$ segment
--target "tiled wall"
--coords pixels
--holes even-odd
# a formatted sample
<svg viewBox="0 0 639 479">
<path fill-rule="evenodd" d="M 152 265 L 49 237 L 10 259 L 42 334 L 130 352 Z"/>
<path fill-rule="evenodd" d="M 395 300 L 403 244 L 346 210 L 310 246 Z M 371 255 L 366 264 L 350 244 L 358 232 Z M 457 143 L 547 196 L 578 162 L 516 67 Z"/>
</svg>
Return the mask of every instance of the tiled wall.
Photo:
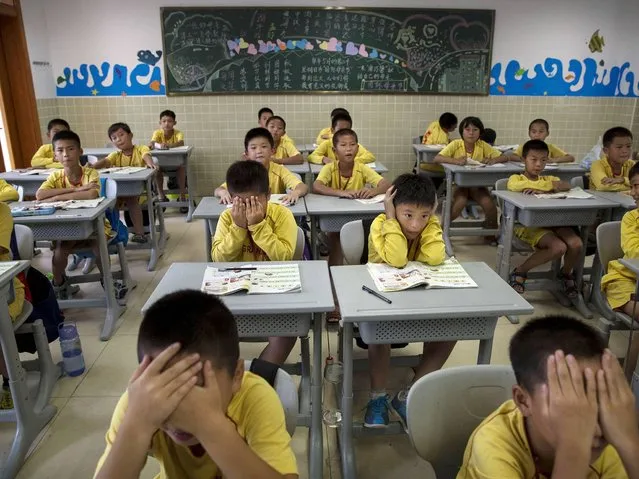
<svg viewBox="0 0 639 479">
<path fill-rule="evenodd" d="M 551 123 L 551 140 L 580 159 L 593 146 L 599 136 L 610 126 L 621 125 L 632 127 L 639 138 L 639 110 L 636 99 L 548 97 L 499 97 L 328 95 L 243 95 L 176 97 L 60 98 L 38 101 L 40 119 L 44 130 L 47 120 L 54 116 L 65 118 L 80 135 L 84 146 L 104 146 L 108 141 L 106 134 L 109 125 L 117 120 L 129 123 L 138 142 L 147 142 L 157 125 L 159 111 L 168 108 L 177 112 L 178 128 L 185 131 L 186 143 L 195 147 L 192 158 L 196 181 L 196 196 L 210 195 L 223 178 L 228 165 L 238 158 L 243 148 L 243 137 L 246 131 L 257 124 L 256 112 L 261 106 L 268 106 L 286 119 L 290 136 L 298 143 L 313 142 L 319 129 L 328 125 L 330 110 L 338 106 L 347 108 L 354 118 L 354 128 L 360 136 L 360 142 L 373 152 L 390 170 L 387 176 L 391 178 L 411 168 L 414 160 L 411 144 L 412 138 L 423 133 L 428 122 L 436 118 L 442 111 L 452 111 L 460 118 L 470 114 L 480 116 L 487 127 L 494 128 L 498 134 L 498 143 L 507 144 L 518 143 L 527 138 L 527 124 L 536 117 L 543 117 Z"/>
</svg>

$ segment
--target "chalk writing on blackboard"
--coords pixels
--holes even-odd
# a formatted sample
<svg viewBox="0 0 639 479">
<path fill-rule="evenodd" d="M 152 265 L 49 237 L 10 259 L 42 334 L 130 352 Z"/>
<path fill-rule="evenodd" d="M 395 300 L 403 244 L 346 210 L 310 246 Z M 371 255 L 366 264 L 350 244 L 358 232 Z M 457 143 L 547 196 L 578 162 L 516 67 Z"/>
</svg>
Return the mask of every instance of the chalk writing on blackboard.
<svg viewBox="0 0 639 479">
<path fill-rule="evenodd" d="M 494 10 L 375 9 L 343 10 L 314 9 L 196 8 L 162 8 L 162 19 L 166 83 L 169 94 L 198 94 L 252 92 L 311 92 L 315 91 L 358 92 L 487 94 L 494 21 Z"/>
</svg>

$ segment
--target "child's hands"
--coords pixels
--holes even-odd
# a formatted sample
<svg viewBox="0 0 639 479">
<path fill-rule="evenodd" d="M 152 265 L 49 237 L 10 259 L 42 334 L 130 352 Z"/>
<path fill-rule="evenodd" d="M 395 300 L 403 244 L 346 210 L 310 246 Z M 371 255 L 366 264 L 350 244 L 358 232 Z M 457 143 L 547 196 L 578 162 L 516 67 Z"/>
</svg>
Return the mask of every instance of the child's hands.
<svg viewBox="0 0 639 479">
<path fill-rule="evenodd" d="M 246 220 L 249 226 L 257 224 L 264 220 L 265 216 L 265 210 L 261 203 L 258 201 L 257 197 L 252 196 L 247 200 L 246 205 Z"/>
<path fill-rule="evenodd" d="M 283 196 L 281 200 L 282 204 L 287 206 L 296 204 L 299 199 L 299 193 L 294 190 L 289 193 L 284 196 Z"/>
<path fill-rule="evenodd" d="M 238 197 L 232 198 L 231 216 L 234 223 L 237 226 L 246 230 L 248 226 L 247 221 L 247 208 L 244 200 Z"/>
<path fill-rule="evenodd" d="M 153 360 L 146 356 L 131 377 L 128 387 L 128 406 L 126 415 L 130 420 L 135 421 L 138 427 L 147 434 L 152 435 L 159 429 L 197 382 L 197 375 L 202 367 L 198 354 L 192 354 L 184 357 L 168 368 L 167 363 L 177 354 L 180 349 L 179 343 L 175 343 L 165 349 Z"/>
<path fill-rule="evenodd" d="M 541 190 L 535 189 L 524 189 L 522 192 L 523 194 L 528 195 L 539 194 L 544 193 L 548 193 L 546 192 Z"/>
<path fill-rule="evenodd" d="M 498 158 L 490 158 L 485 161 L 485 164 L 490 165 L 492 165 L 503 162 L 505 160 L 501 157 L 496 157 Z"/>
<path fill-rule="evenodd" d="M 353 191 L 344 190 L 340 190 L 338 197 L 344 198 L 351 199 L 355 198 L 355 192 Z"/>
<path fill-rule="evenodd" d="M 96 189 L 98 190 L 100 189 L 100 185 L 96 183 L 87 183 L 87 184 L 79 186 L 75 188 L 75 191 L 88 191 Z"/>
<path fill-rule="evenodd" d="M 396 219 L 396 214 L 395 207 L 393 202 L 396 192 L 394 189 L 394 185 L 391 185 L 385 193 L 384 204 L 385 212 L 387 219 Z"/>
<path fill-rule="evenodd" d="M 606 177 L 602 179 L 602 184 L 607 185 L 619 184 L 623 184 L 625 182 L 625 178 L 621 177 L 617 178 L 610 177 Z"/>
<path fill-rule="evenodd" d="M 354 197 L 357 198 L 361 198 L 365 199 L 374 197 L 372 190 L 368 188 L 363 188 L 354 192 Z"/>
<path fill-rule="evenodd" d="M 456 164 L 454 165 L 462 166 L 466 165 L 467 161 L 466 158 L 451 158 L 450 161 L 451 164 Z"/>
<path fill-rule="evenodd" d="M 323 164 L 327 164 L 332 163 L 332 159 L 329 159 L 331 158 L 325 156 L 324 158 L 323 156 L 322 162 Z"/>
<path fill-rule="evenodd" d="M 220 189 L 220 204 L 230 204 L 234 201 L 233 200 L 228 190 L 224 189 Z"/>
</svg>

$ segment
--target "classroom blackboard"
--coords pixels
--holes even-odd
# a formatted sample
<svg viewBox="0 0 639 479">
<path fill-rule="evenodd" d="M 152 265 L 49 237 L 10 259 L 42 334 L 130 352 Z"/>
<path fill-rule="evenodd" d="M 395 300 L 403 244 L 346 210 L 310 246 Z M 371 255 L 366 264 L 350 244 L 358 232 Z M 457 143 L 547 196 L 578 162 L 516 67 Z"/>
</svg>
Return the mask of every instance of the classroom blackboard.
<svg viewBox="0 0 639 479">
<path fill-rule="evenodd" d="M 253 8 L 214 8 L 164 7 L 161 12 L 166 87 L 169 95 L 279 92 L 350 92 L 373 93 L 488 94 L 495 10 L 391 9 Z"/>
</svg>

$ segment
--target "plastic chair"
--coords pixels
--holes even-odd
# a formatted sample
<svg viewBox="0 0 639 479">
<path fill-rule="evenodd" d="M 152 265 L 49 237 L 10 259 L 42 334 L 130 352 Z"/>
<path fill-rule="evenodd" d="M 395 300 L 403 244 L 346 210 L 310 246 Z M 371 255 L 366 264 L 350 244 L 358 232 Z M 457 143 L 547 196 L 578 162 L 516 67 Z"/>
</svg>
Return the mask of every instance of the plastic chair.
<svg viewBox="0 0 639 479">
<path fill-rule="evenodd" d="M 17 191 L 18 195 L 18 201 L 21 202 L 24 200 L 24 190 L 23 186 L 19 185 L 12 184 L 12 187 Z"/>
<path fill-rule="evenodd" d="M 501 404 L 512 397 L 512 386 L 517 383 L 511 366 L 476 365 L 443 369 L 429 374 L 416 381 L 409 391 L 407 402 L 407 424 L 409 437 L 418 455 L 430 463 L 435 471 L 437 479 L 455 478 L 462 463 L 464 451 L 470 436 L 477 426 Z"/>
<path fill-rule="evenodd" d="M 361 258 L 367 238 L 364 238 L 364 231 L 361 220 L 357 220 L 349 222 L 342 226 L 340 234 L 340 241 L 345 264 L 352 265 L 356 265 L 361 264 Z"/>
<path fill-rule="evenodd" d="M 34 252 L 33 247 L 34 238 L 31 230 L 28 226 L 20 224 L 15 224 L 14 229 L 16 237 L 18 252 L 20 259 L 25 260 L 32 261 Z"/>
<path fill-rule="evenodd" d="M 305 242 L 305 235 L 303 230 L 298 225 L 297 238 L 295 248 L 292 259 L 298 261 L 303 259 L 304 250 Z"/>
</svg>

